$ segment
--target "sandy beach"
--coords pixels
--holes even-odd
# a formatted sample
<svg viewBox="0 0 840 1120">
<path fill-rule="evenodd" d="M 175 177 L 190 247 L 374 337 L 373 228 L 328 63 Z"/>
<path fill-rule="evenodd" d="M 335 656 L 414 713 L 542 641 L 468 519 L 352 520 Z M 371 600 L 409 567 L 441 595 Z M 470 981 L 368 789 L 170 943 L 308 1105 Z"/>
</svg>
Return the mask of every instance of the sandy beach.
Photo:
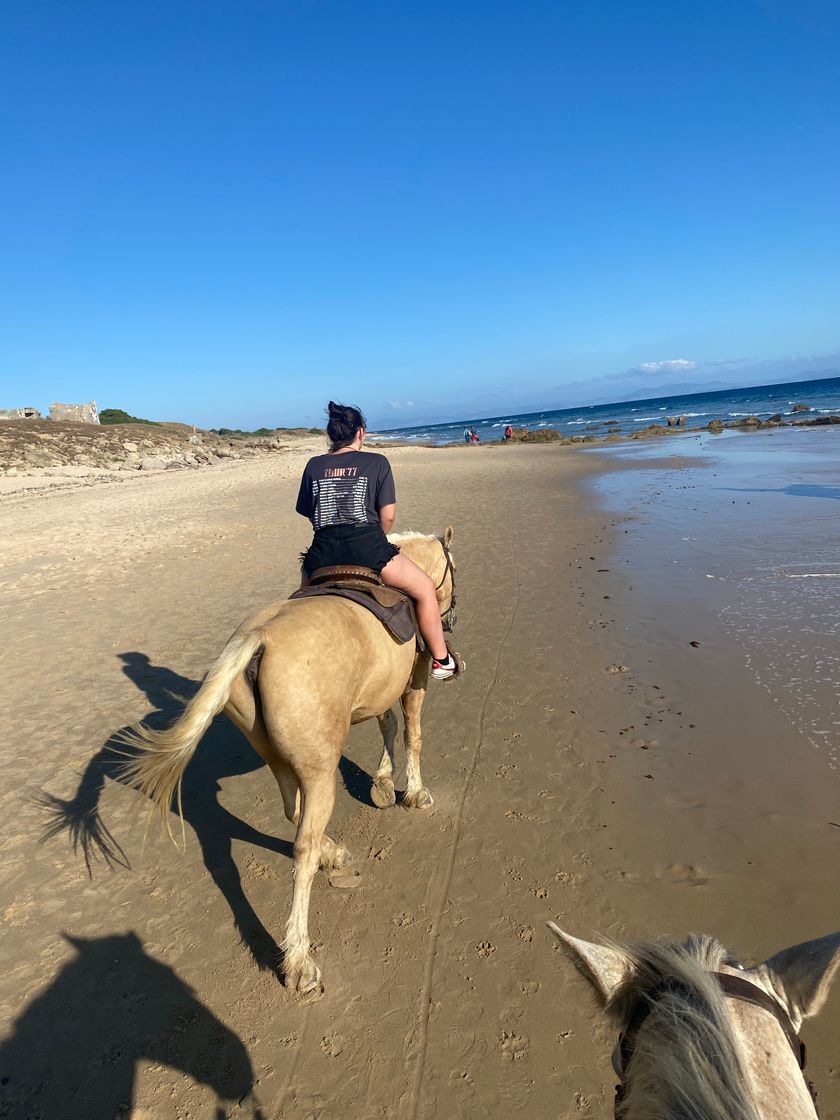
<svg viewBox="0 0 840 1120">
<path fill-rule="evenodd" d="M 118 779 L 105 744 L 127 723 L 173 717 L 242 617 L 297 586 L 296 559 L 310 532 L 293 510 L 300 470 L 311 446 L 286 454 L 124 479 L 114 483 L 10 494 L 0 502 L 0 678 L 3 682 L 0 907 L 3 916 L 0 1116 L 38 1120 L 302 1120 L 608 1116 L 612 1111 L 611 1038 L 584 983 L 555 949 L 544 923 L 552 918 L 571 933 L 619 938 L 711 932 L 747 962 L 837 928 L 838 776 L 769 700 L 702 599 L 684 601 L 677 614 L 638 594 L 621 550 L 639 523 L 631 511 L 604 512 L 590 483 L 598 472 L 627 470 L 623 463 L 557 446 L 389 450 L 398 488 L 398 529 L 454 530 L 460 615 L 454 642 L 469 664 L 464 681 L 431 688 L 425 712 L 423 774 L 436 802 L 430 811 L 376 810 L 367 792 L 381 746 L 375 722 L 351 730 L 331 832 L 351 849 L 363 874 L 355 890 L 337 890 L 318 877 L 310 916 L 326 986 L 321 998 L 300 998 L 284 990 L 272 966 L 287 913 L 292 833 L 270 774 L 230 724 L 218 719 L 200 747 L 185 784 L 186 844 L 182 854 L 155 831 L 143 846 L 145 807 Z M 824 1120 L 840 1117 L 840 989 L 803 1032 Z M 86 852 L 62 821 L 71 816 L 96 826 L 109 859 Z"/>
</svg>

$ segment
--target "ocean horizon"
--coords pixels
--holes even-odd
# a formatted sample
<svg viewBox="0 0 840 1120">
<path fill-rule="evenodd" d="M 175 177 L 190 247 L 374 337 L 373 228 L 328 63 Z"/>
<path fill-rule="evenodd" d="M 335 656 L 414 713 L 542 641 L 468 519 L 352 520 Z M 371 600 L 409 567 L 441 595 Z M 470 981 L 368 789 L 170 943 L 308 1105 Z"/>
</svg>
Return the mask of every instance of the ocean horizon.
<svg viewBox="0 0 840 1120">
<path fill-rule="evenodd" d="M 462 442 L 464 428 L 469 427 L 477 432 L 482 442 L 502 440 L 505 425 L 532 430 L 553 427 L 567 436 L 594 433 L 628 435 L 653 423 L 665 423 L 667 415 L 686 416 L 687 427 L 703 427 L 716 418 L 729 422 L 751 416 L 765 419 L 776 414 L 791 416 L 794 404 L 807 404 L 814 415 L 840 413 L 840 375 L 807 380 L 641 399 L 559 409 L 547 409 L 525 413 L 513 412 L 491 417 L 477 418 L 466 415 L 461 420 L 422 425 L 377 429 L 369 434 L 376 439 L 438 444 Z"/>
</svg>

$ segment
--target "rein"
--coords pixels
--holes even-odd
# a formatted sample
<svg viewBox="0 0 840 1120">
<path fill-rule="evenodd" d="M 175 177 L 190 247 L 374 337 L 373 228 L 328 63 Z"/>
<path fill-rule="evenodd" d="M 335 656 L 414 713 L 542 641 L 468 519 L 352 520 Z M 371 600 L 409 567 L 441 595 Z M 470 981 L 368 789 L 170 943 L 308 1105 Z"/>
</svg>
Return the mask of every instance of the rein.
<svg viewBox="0 0 840 1120">
<path fill-rule="evenodd" d="M 455 572 L 447 545 L 441 541 L 446 561 L 446 565 L 442 576 L 435 588 L 436 592 L 441 589 L 448 575 L 451 575 L 451 590 L 450 605 L 446 611 L 441 613 L 441 618 L 444 631 L 451 632 L 457 620 L 455 608 L 456 603 L 455 590 Z"/>
<path fill-rule="evenodd" d="M 789 1017 L 779 1002 L 762 989 L 743 978 L 726 973 L 709 972 L 726 996 L 755 1005 L 773 1015 L 782 1030 L 802 1073 L 816 1110 L 817 1106 L 816 1092 L 811 1082 L 805 1078 L 806 1052 L 805 1045 L 800 1041 Z M 680 985 L 668 980 L 663 980 L 646 993 L 645 999 L 638 1002 L 613 1052 L 612 1060 L 613 1068 L 619 1079 L 615 1093 L 615 1117 L 619 1116 L 619 1107 L 624 1098 L 627 1069 L 632 1058 L 639 1030 L 653 1010 L 656 1000 L 661 996 L 679 989 Z"/>
</svg>

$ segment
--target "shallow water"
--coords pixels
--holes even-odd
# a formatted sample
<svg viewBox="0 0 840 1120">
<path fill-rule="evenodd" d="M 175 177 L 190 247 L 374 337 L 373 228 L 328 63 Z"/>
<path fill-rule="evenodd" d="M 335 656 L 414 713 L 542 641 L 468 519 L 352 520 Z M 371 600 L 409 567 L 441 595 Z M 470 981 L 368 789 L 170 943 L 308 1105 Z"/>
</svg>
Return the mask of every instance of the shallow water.
<svg viewBox="0 0 840 1120">
<path fill-rule="evenodd" d="M 694 619 L 711 618 L 741 650 L 744 662 L 781 712 L 826 758 L 833 770 L 840 764 L 840 432 L 830 429 L 774 430 L 749 433 L 702 434 L 681 438 L 677 452 L 671 440 L 587 451 L 634 464 L 628 469 L 603 473 L 595 484 L 608 509 L 633 517 L 636 523 L 624 537 L 622 556 L 638 593 L 634 599 L 640 614 L 657 612 L 685 639 Z"/>
</svg>

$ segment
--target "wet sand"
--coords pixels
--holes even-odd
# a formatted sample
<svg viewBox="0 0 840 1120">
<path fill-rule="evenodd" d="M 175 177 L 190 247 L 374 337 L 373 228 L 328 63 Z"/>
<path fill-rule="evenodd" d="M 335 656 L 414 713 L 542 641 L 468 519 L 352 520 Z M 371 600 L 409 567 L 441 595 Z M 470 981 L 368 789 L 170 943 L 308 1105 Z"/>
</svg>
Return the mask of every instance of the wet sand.
<svg viewBox="0 0 840 1120">
<path fill-rule="evenodd" d="M 425 715 L 423 773 L 436 801 L 431 811 L 377 810 L 368 802 L 368 776 L 380 753 L 375 723 L 352 729 L 331 830 L 356 855 L 363 879 L 352 892 L 331 888 L 321 876 L 312 895 L 311 925 L 327 987 L 320 1000 L 285 992 L 271 967 L 288 909 L 291 837 L 273 780 L 242 738 L 222 719 L 208 733 L 185 782 L 186 848 L 182 855 L 155 833 L 142 851 L 143 813 L 136 794 L 119 784 L 104 746 L 117 729 L 139 718 L 165 719 L 195 687 L 232 629 L 255 607 L 291 590 L 308 526 L 292 512 L 299 468 L 292 455 L 0 504 L 4 786 L 1 795 L 4 1067 L 6 1114 L 65 1120 L 111 1118 L 397 1118 L 608 1115 L 612 1106 L 611 1038 L 595 1012 L 587 988 L 555 950 L 543 924 L 548 917 L 583 936 L 711 932 L 748 959 L 836 927 L 837 779 L 774 709 L 744 665 L 741 649 L 715 632 L 702 608 L 688 603 L 678 625 L 637 602 L 617 544 L 635 522 L 601 512 L 583 481 L 604 465 L 596 457 L 548 446 L 505 450 L 394 448 L 400 527 L 434 532 L 454 523 L 460 618 L 455 637 L 470 669 L 464 681 L 431 690 Z M 803 1031 L 824 1117 L 840 1116 L 840 1090 L 832 1054 L 840 1020 L 840 993 L 834 992 L 824 1013 Z M 113 863 L 87 867 L 61 819 L 94 820 L 98 809 Z"/>
</svg>

